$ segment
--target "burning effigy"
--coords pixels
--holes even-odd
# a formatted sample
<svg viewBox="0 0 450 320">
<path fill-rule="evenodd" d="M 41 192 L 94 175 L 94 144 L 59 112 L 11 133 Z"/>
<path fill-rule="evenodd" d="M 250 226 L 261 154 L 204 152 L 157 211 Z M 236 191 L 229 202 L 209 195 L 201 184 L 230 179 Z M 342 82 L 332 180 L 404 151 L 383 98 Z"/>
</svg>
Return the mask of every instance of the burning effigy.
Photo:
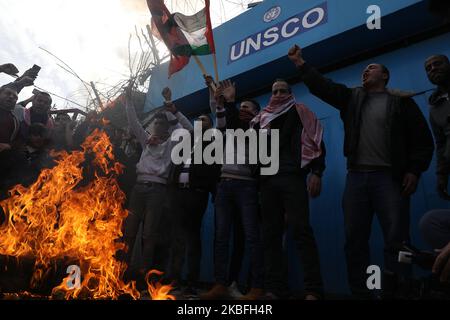
<svg viewBox="0 0 450 320">
<path fill-rule="evenodd" d="M 112 145 L 106 133 L 97 129 L 85 140 L 80 151 L 54 153 L 56 164 L 53 168 L 43 170 L 35 183 L 27 187 L 18 184 L 9 191 L 9 198 L 0 203 L 6 217 L 6 222 L 0 226 L 0 293 L 12 293 L 27 296 L 55 299 L 141 299 L 141 294 L 136 288 L 135 282 L 126 283 L 122 280 L 126 267 L 125 262 L 117 260 L 115 256 L 119 250 L 125 250 L 125 244 L 120 241 L 122 234 L 122 224 L 128 213 L 124 207 L 125 195 L 119 187 L 117 180 L 123 169 L 122 165 L 114 159 Z M 175 299 L 168 294 L 172 287 L 148 282 L 148 292 L 153 299 Z M 69 266 L 76 266 L 80 272 L 79 283 L 74 286 L 73 274 L 66 275 Z M 85 175 L 89 175 L 89 179 L 85 179 Z"/>
</svg>

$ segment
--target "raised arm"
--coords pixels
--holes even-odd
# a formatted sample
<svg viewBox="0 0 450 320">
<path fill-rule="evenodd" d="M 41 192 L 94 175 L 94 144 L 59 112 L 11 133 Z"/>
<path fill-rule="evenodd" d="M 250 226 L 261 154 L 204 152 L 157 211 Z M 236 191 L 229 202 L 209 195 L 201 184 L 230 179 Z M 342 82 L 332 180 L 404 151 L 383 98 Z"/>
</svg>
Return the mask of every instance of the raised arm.
<svg viewBox="0 0 450 320">
<path fill-rule="evenodd" d="M 0 73 L 4 73 L 9 75 L 16 76 L 19 72 L 18 68 L 13 64 L 11 63 L 8 63 L 0 65 Z"/>
<path fill-rule="evenodd" d="M 132 101 L 131 94 L 131 90 L 127 90 L 126 95 L 125 104 L 128 123 L 131 131 L 136 137 L 140 144 L 141 144 L 142 148 L 145 148 L 147 142 L 149 137 L 149 135 L 145 130 L 139 121 L 137 117 L 134 105 Z"/>
<path fill-rule="evenodd" d="M 216 116 L 217 120 L 216 124 L 218 129 L 222 131 L 226 129 L 236 129 L 238 126 L 239 116 L 239 112 L 236 107 L 236 103 L 235 99 L 236 91 L 235 83 L 233 83 L 229 80 L 225 80 L 220 83 L 216 90 L 215 94 L 215 98 L 217 105 L 217 111 Z"/>
<path fill-rule="evenodd" d="M 167 116 L 169 121 L 175 121 L 176 123 L 174 128 L 172 129 L 174 130 L 179 128 L 183 128 L 189 131 L 193 131 L 194 129 L 190 121 L 177 109 L 175 104 L 172 101 L 172 93 L 169 87 L 167 87 L 163 89 L 162 93 L 161 93 L 165 100 L 164 104 L 166 113 Z"/>
<path fill-rule="evenodd" d="M 212 86 L 214 82 L 213 78 L 209 75 L 205 75 L 204 77 L 205 79 L 205 83 L 208 88 L 209 92 L 209 104 L 211 113 L 214 114 L 217 112 L 217 103 L 215 97 L 215 91 L 212 87 Z"/>
<path fill-rule="evenodd" d="M 189 131 L 193 131 L 194 129 L 190 121 L 184 114 L 179 111 L 175 109 L 177 111 L 173 112 L 173 111 L 167 113 L 172 117 L 170 117 L 168 116 L 169 121 L 171 120 L 175 120 L 177 121 L 177 125 L 174 125 L 178 128 L 183 128 Z M 170 118 L 173 117 L 175 118 Z"/>
<path fill-rule="evenodd" d="M 345 111 L 351 97 L 351 89 L 344 85 L 336 83 L 331 80 L 324 77 L 314 68 L 305 62 L 303 58 L 301 48 L 296 45 L 289 50 L 288 57 L 294 63 L 298 70 L 303 81 L 312 94 L 316 96 L 325 102 L 342 111 Z"/>
</svg>

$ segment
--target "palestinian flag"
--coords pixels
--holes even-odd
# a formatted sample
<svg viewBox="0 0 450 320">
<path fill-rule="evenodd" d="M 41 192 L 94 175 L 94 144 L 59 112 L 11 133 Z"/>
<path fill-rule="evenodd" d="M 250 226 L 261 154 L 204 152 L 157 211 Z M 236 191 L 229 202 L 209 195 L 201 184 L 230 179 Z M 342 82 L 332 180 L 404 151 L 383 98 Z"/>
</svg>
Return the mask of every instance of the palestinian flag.
<svg viewBox="0 0 450 320">
<path fill-rule="evenodd" d="M 188 48 L 184 49 L 182 48 L 179 49 L 182 53 L 186 50 L 192 55 L 206 55 L 215 53 L 215 49 L 213 37 L 209 9 L 209 0 L 205 0 L 205 8 L 192 16 L 186 16 L 180 13 L 175 13 L 173 17 L 176 24 L 182 31 L 187 41 Z"/>
<path fill-rule="evenodd" d="M 152 16 L 152 29 L 155 35 L 164 42 L 171 53 L 171 60 L 169 68 L 169 77 L 174 73 L 179 71 L 189 63 L 189 59 L 191 55 L 206 55 L 215 53 L 215 49 L 209 9 L 210 5 L 209 0 L 205 0 L 205 8 L 191 16 L 187 16 L 180 13 L 171 14 L 165 5 L 163 0 L 146 0 Z"/>
</svg>

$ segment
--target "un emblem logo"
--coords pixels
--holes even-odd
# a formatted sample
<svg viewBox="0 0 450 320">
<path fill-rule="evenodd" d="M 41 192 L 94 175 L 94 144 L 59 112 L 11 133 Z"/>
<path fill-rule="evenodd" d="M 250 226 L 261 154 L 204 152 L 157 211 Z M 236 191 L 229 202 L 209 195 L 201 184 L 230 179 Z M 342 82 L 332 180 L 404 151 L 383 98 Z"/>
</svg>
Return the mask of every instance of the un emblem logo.
<svg viewBox="0 0 450 320">
<path fill-rule="evenodd" d="M 272 21 L 276 19 L 280 16 L 281 12 L 281 8 L 280 6 L 277 6 L 270 8 L 264 15 L 263 21 L 267 23 Z"/>
</svg>

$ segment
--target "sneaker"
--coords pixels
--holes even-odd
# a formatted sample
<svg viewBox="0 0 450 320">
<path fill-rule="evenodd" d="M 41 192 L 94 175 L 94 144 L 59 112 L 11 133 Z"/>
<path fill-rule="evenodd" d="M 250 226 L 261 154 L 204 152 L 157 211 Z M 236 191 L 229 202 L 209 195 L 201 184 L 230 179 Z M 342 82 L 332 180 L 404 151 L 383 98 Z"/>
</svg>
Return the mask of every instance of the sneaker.
<svg viewBox="0 0 450 320">
<path fill-rule="evenodd" d="M 255 288 L 251 288 L 251 290 L 245 295 L 240 298 L 240 300 L 249 300 L 253 301 L 254 300 L 261 300 L 264 296 L 264 291 L 263 289 Z"/>
<path fill-rule="evenodd" d="M 213 288 L 206 293 L 201 295 L 200 294 L 200 299 L 203 300 L 224 300 L 231 299 L 230 293 L 227 287 L 221 284 L 215 284 Z"/>
<path fill-rule="evenodd" d="M 244 296 L 239 289 L 237 283 L 235 282 L 233 282 L 228 288 L 229 293 L 232 298 L 236 299 L 240 299 Z"/>
</svg>

